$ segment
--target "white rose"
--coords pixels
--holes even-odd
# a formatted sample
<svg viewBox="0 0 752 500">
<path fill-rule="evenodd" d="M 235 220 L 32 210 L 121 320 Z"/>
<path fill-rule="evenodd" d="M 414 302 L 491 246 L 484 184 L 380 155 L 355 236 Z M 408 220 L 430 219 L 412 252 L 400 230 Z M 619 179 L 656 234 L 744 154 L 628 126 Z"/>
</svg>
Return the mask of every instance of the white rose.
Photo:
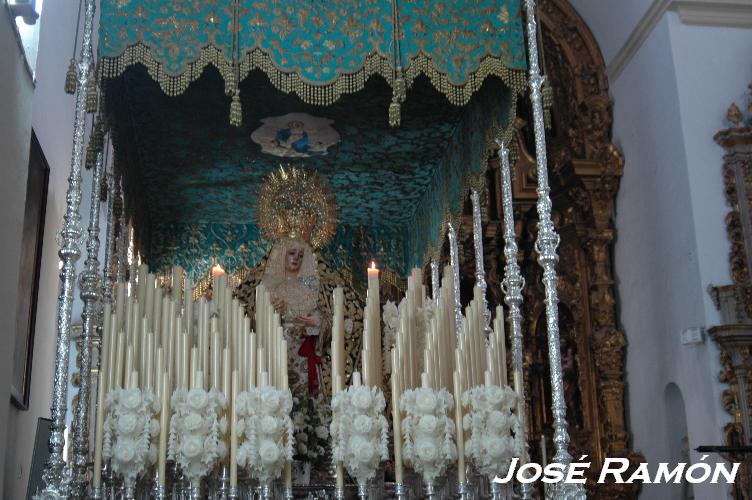
<svg viewBox="0 0 752 500">
<path fill-rule="evenodd" d="M 471 428 L 472 420 L 472 418 L 470 414 L 465 414 L 464 416 L 463 414 L 463 419 L 462 426 L 463 424 L 463 429 L 467 431 Z"/>
<path fill-rule="evenodd" d="M 496 386 L 487 386 L 486 389 L 486 399 L 490 404 L 495 406 L 500 404 L 504 401 L 505 397 L 504 391 L 500 387 Z"/>
<path fill-rule="evenodd" d="M 358 386 L 354 391 L 351 399 L 354 406 L 361 410 L 367 410 L 372 403 L 373 399 L 370 389 L 366 386 Z"/>
<path fill-rule="evenodd" d="M 260 422 L 260 428 L 263 433 L 268 434 L 272 434 L 276 433 L 279 429 L 279 423 L 277 419 L 271 416 L 267 415 L 262 418 Z"/>
<path fill-rule="evenodd" d="M 190 432 L 198 430 L 202 426 L 203 422 L 203 418 L 199 414 L 195 413 L 190 413 L 183 418 L 183 425 L 185 429 Z"/>
<path fill-rule="evenodd" d="M 154 438 L 158 436 L 160 432 L 160 425 L 158 420 L 154 418 L 151 418 L 149 424 L 150 428 L 149 429 L 149 433 L 150 437 Z"/>
<path fill-rule="evenodd" d="M 208 402 L 208 394 L 203 389 L 199 388 L 194 388 L 189 391 L 186 397 L 186 402 L 189 407 L 197 412 L 201 412 L 206 406 Z"/>
<path fill-rule="evenodd" d="M 280 451 L 277 445 L 273 442 L 269 440 L 263 440 L 259 447 L 259 455 L 262 462 L 266 464 L 270 464 L 274 463 L 278 460 L 280 455 Z"/>
<path fill-rule="evenodd" d="M 319 426 L 315 428 L 315 432 L 318 438 L 324 440 L 328 438 L 329 434 L 328 429 L 324 426 Z"/>
<path fill-rule="evenodd" d="M 488 416 L 488 426 L 498 433 L 508 430 L 510 422 L 508 418 L 500 411 L 491 411 Z"/>
<path fill-rule="evenodd" d="M 118 460 L 122 462 L 128 462 L 132 461 L 135 457 L 136 453 L 136 447 L 135 443 L 129 440 L 118 440 L 118 441 L 114 448 L 113 456 Z"/>
<path fill-rule="evenodd" d="M 280 404 L 279 397 L 275 391 L 264 391 L 263 397 L 261 401 L 261 405 L 264 412 L 268 414 L 276 412 Z"/>
<path fill-rule="evenodd" d="M 416 441 L 415 448 L 418 456 L 422 461 L 427 462 L 431 462 L 435 460 L 438 456 L 438 448 L 432 439 L 420 439 Z"/>
<path fill-rule="evenodd" d="M 506 444 L 502 439 L 498 438 L 490 438 L 485 441 L 484 445 L 488 454 L 493 458 L 497 459 L 503 456 L 507 453 L 507 448 Z"/>
<path fill-rule="evenodd" d="M 226 416 L 222 416 L 219 420 L 218 422 L 218 426 L 220 434 L 226 434 L 228 429 L 228 424 Z"/>
<path fill-rule="evenodd" d="M 353 422 L 353 427 L 355 431 L 362 434 L 366 434 L 370 432 L 373 426 L 373 420 L 369 416 L 363 415 L 358 415 Z"/>
<path fill-rule="evenodd" d="M 302 442 L 298 442 L 297 445 L 298 454 L 305 455 L 308 453 L 308 447 Z"/>
<path fill-rule="evenodd" d="M 121 415 L 117 418 L 116 425 L 116 429 L 119 434 L 129 434 L 133 432 L 136 428 L 137 422 L 137 418 L 134 414 L 130 413 L 126 413 Z"/>
<path fill-rule="evenodd" d="M 430 413 L 434 411 L 437 403 L 437 399 L 435 395 L 431 389 L 418 389 L 416 394 L 415 403 L 418 410 L 422 413 Z"/>
<path fill-rule="evenodd" d="M 302 413 L 298 412 L 297 414 L 296 412 L 293 418 L 294 425 L 299 428 L 305 425 L 305 415 Z"/>
<path fill-rule="evenodd" d="M 186 436 L 181 446 L 181 451 L 183 455 L 189 459 L 193 458 L 201 454 L 203 450 L 202 441 L 200 437 L 196 436 Z"/>
<path fill-rule="evenodd" d="M 121 404 L 126 408 L 130 410 L 134 410 L 138 408 L 141 404 L 141 393 L 139 389 L 129 389 L 122 392 L 121 397 Z"/>
<path fill-rule="evenodd" d="M 438 420 L 435 416 L 431 415 L 422 415 L 418 423 L 418 429 L 425 433 L 433 433 L 436 429 L 438 425 Z"/>
<path fill-rule="evenodd" d="M 367 440 L 360 438 L 354 438 L 350 443 L 350 450 L 355 459 L 361 462 L 369 462 L 373 459 L 376 450 L 374 445 Z"/>
</svg>

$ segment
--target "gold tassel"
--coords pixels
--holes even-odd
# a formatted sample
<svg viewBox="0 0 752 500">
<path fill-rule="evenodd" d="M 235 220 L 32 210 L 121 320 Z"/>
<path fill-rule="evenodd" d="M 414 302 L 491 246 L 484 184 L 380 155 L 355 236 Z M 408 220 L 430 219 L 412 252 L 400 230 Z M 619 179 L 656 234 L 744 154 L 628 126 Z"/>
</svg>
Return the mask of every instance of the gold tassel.
<svg viewBox="0 0 752 500">
<path fill-rule="evenodd" d="M 95 72 L 92 67 L 92 70 L 89 75 L 87 84 L 86 103 L 86 113 L 96 113 L 98 104 L 97 89 L 97 85 L 96 83 Z"/>
<path fill-rule="evenodd" d="M 241 102 L 239 96 L 239 90 L 236 89 L 233 94 L 232 100 L 230 108 L 230 124 L 236 127 L 241 126 L 242 122 L 242 111 Z"/>
<path fill-rule="evenodd" d="M 96 154 L 103 150 L 104 137 L 104 133 L 101 125 L 98 121 L 94 126 L 94 127 L 90 136 L 85 159 L 85 167 L 88 171 L 93 168 L 96 160 Z"/>
<path fill-rule="evenodd" d="M 225 91 L 226 95 L 232 95 L 236 89 L 237 85 L 235 72 L 234 67 L 227 75 L 225 78 Z"/>
<path fill-rule="evenodd" d="M 406 83 L 404 79 L 401 75 L 398 75 L 394 82 L 393 91 L 393 96 L 399 103 L 403 103 L 406 99 Z"/>
<path fill-rule="evenodd" d="M 389 106 L 389 125 L 392 127 L 399 127 L 401 122 L 401 105 L 395 96 Z"/>
<path fill-rule="evenodd" d="M 553 104 L 554 97 L 552 88 L 547 79 L 544 82 L 541 90 L 541 94 L 542 104 L 544 112 L 544 123 L 546 129 L 551 129 L 552 124 L 551 111 Z"/>
<path fill-rule="evenodd" d="M 66 72 L 64 89 L 65 93 L 73 95 L 76 91 L 77 85 L 77 77 L 76 66 L 74 58 L 71 58 L 67 72 Z"/>
</svg>

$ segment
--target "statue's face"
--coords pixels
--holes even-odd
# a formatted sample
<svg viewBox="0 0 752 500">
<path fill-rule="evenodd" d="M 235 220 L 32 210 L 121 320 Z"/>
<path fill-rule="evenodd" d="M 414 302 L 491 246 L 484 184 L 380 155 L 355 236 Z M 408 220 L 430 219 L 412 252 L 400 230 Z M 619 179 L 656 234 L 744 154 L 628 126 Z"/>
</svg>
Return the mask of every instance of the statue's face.
<svg viewBox="0 0 752 500">
<path fill-rule="evenodd" d="M 297 273 L 300 269 L 303 261 L 304 253 L 304 249 L 301 247 L 291 247 L 287 249 L 285 257 L 285 271 L 290 272 Z"/>
</svg>

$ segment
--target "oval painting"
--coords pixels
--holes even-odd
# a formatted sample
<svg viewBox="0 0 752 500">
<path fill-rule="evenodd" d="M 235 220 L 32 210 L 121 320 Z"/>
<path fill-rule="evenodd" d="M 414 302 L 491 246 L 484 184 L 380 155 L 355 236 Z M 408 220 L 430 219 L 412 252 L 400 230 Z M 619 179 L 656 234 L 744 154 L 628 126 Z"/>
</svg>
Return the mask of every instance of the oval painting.
<svg viewBox="0 0 752 500">
<path fill-rule="evenodd" d="M 262 147 L 262 152 L 277 156 L 290 158 L 299 157 L 308 157 L 326 155 L 328 148 L 340 142 L 340 135 L 332 126 L 334 121 L 326 118 L 313 116 L 306 113 L 289 113 L 285 115 L 274 117 L 268 117 L 261 120 L 262 125 L 251 134 L 251 139 Z"/>
</svg>

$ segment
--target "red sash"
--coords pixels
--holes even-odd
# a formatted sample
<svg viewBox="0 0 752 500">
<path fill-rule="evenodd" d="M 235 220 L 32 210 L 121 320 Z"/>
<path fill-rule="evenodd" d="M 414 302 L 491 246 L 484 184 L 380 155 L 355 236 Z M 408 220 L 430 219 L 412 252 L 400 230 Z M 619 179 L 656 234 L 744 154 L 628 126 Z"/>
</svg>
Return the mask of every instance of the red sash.
<svg viewBox="0 0 752 500">
<path fill-rule="evenodd" d="M 316 336 L 309 336 L 305 335 L 304 340 L 298 352 L 301 357 L 307 358 L 308 382 L 308 387 L 309 393 L 313 394 L 317 392 L 318 386 L 318 380 L 317 365 L 322 364 L 323 358 L 316 354 Z"/>
</svg>

